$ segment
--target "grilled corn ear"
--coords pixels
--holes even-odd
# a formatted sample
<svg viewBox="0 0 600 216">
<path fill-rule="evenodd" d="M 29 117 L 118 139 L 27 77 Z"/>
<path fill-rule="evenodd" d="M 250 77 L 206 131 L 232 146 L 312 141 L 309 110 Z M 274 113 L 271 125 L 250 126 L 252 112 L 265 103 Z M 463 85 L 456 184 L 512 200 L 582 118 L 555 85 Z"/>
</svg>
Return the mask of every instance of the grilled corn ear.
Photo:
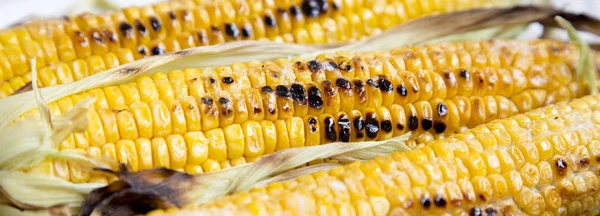
<svg viewBox="0 0 600 216">
<path fill-rule="evenodd" d="M 333 213 L 344 215 L 414 215 L 418 214 L 443 215 L 494 215 L 498 214 L 519 215 L 595 215 L 600 213 L 600 141 L 600 96 L 596 95 L 548 106 L 508 118 L 493 121 L 447 138 L 426 143 L 424 147 L 362 162 L 357 162 L 341 167 L 300 176 L 293 181 L 272 183 L 264 188 L 255 188 L 250 191 L 227 196 L 196 207 L 153 211 L 148 215 L 230 214 L 234 215 L 279 214 L 295 213 L 311 215 L 322 215 Z"/>
<path fill-rule="evenodd" d="M 193 47 L 220 43 L 237 40 L 267 40 L 311 44 L 352 41 L 374 34 L 400 23 L 420 17 L 433 14 L 461 10 L 504 5 L 511 1 L 503 0 L 488 1 L 474 0 L 454 4 L 450 2 L 433 4 L 426 0 L 402 2 L 385 2 L 367 3 L 360 1 L 324 1 L 307 0 L 288 2 L 270 2 L 224 1 L 213 2 L 171 1 L 148 6 L 127 8 L 120 11 L 101 15 L 84 14 L 57 20 L 27 23 L 16 27 L 0 31 L 0 98 L 9 96 L 31 81 L 30 70 L 26 60 L 36 56 L 42 87 L 72 82 L 101 71 L 118 66 L 149 55 L 157 55 Z"/>
<path fill-rule="evenodd" d="M 212 171 L 242 164 L 283 149 L 337 142 L 384 140 L 412 131 L 412 136 L 407 145 L 413 148 L 418 144 L 447 136 L 499 118 L 504 118 L 552 103 L 586 95 L 585 83 L 574 81 L 574 69 L 571 65 L 577 58 L 572 45 L 563 42 L 545 41 L 518 42 L 498 41 L 487 41 L 435 45 L 402 49 L 384 53 L 322 55 L 312 60 L 287 61 L 238 63 L 231 66 L 201 71 L 189 69 L 138 77 L 135 82 L 92 90 L 63 98 L 49 105 L 50 112 L 55 115 L 66 112 L 78 101 L 91 96 L 97 99 L 92 110 L 88 114 L 89 124 L 85 132 L 75 132 L 60 145 L 61 149 L 77 148 L 94 156 L 105 156 L 130 165 L 134 171 L 160 166 L 195 173 Z M 58 161 L 39 165 L 46 168 L 34 170 L 78 182 L 93 180 L 106 181 L 86 173 L 79 176 L 55 171 L 69 165 Z M 513 52 L 509 55 L 508 47 L 522 47 Z M 481 59 L 459 63 L 458 59 Z M 22 116 L 37 115 L 35 110 Z M 531 59 L 526 63 L 520 59 Z M 501 53 L 495 49 L 507 51 Z"/>
</svg>

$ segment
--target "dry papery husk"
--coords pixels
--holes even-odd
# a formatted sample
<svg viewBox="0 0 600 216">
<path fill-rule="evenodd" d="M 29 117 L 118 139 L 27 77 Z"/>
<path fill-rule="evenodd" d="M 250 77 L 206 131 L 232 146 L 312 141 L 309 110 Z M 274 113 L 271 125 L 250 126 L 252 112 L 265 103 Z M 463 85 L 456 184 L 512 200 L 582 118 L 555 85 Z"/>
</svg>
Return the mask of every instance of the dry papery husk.
<svg viewBox="0 0 600 216">
<path fill-rule="evenodd" d="M 499 9 L 484 9 L 440 15 L 421 19 L 401 25 L 369 39 L 350 44 L 340 44 L 334 48 L 251 41 L 235 42 L 191 49 L 143 59 L 129 64 L 102 72 L 73 83 L 29 91 L 0 100 L 0 168 L 8 178 L 12 178 L 13 187 L 24 190 L 39 191 L 38 195 L 44 200 L 23 196 L 9 196 L 19 192 L 0 188 L 6 194 L 4 198 L 10 200 L 11 206 L 1 206 L 0 211 L 15 208 L 31 210 L 23 213 L 39 213 L 38 209 L 55 210 L 64 203 L 69 206 L 73 212 L 78 212 L 82 200 L 76 198 L 67 200 L 55 199 L 62 196 L 77 197 L 101 185 L 75 184 L 56 178 L 46 184 L 42 181 L 34 187 L 30 184 L 16 184 L 20 182 L 26 182 L 31 175 L 18 172 L 33 166 L 46 158 L 58 158 L 72 161 L 84 167 L 100 167 L 104 169 L 115 169 L 114 164 L 101 160 L 94 160 L 71 151 L 57 151 L 57 145 L 70 133 L 86 126 L 86 119 L 82 117 L 93 100 L 86 100 L 76 105 L 74 109 L 62 116 L 52 117 L 47 113 L 46 101 L 54 101 L 65 96 L 87 90 L 131 81 L 136 76 L 191 67 L 196 68 L 213 67 L 254 60 L 271 60 L 277 58 L 296 56 L 311 57 L 323 52 L 388 50 L 399 46 L 426 43 L 433 40 L 437 41 L 468 39 L 490 39 L 511 28 L 521 28 L 530 22 L 550 19 L 561 12 L 549 8 L 531 7 L 516 7 Z M 199 177 L 162 169 L 130 173 L 125 170 L 118 172 L 123 188 L 147 188 L 166 187 L 177 193 L 166 193 L 168 199 L 150 193 L 161 205 L 170 206 L 201 203 L 232 192 L 246 190 L 258 182 L 267 183 L 269 179 L 280 180 L 293 177 L 299 173 L 313 171 L 319 167 L 308 168 L 277 177 L 276 174 L 303 164 L 319 156 L 326 158 L 335 158 L 347 162 L 369 159 L 396 151 L 405 151 L 409 149 L 400 141 L 405 140 L 407 135 L 388 141 L 382 142 L 368 142 L 346 145 L 339 143 L 281 151 L 256 162 L 218 172 L 204 174 Z M 86 201 L 87 213 L 95 209 L 101 212 L 113 209 L 131 211 L 131 202 L 125 202 L 124 208 L 112 208 L 119 205 L 110 197 L 101 196 L 94 202 Z M 36 107 L 40 108 L 41 118 L 24 120 L 11 125 L 13 119 L 27 111 Z M 192 193 L 182 193 L 186 187 L 173 188 L 168 182 L 181 178 L 194 180 L 188 182 L 190 187 L 199 188 Z M 150 175 L 156 177 L 156 173 L 163 173 L 160 178 L 165 181 L 147 181 L 139 177 Z M 116 197 L 122 197 L 133 190 L 120 190 Z M 257 174 L 249 181 L 247 175 L 239 175 L 250 171 Z M 60 192 L 53 192 L 52 188 L 57 185 L 62 185 Z M 146 192 L 151 190 L 135 190 L 148 197 Z M 50 183 L 54 181 L 64 181 L 60 184 Z M 37 79 L 36 72 L 33 72 L 33 79 Z M 312 152 L 315 154 L 302 154 L 302 152 Z M 8 183 L 0 182 L 1 187 Z M 157 203 L 150 203 L 155 208 Z M 43 176 L 38 178 L 55 178 Z"/>
</svg>

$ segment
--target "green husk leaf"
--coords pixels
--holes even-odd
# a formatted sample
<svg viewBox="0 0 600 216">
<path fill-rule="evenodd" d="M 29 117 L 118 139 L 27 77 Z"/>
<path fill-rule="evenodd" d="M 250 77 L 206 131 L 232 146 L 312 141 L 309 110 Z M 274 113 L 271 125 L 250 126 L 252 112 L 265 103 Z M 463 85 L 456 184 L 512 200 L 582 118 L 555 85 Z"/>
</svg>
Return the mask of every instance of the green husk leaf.
<svg viewBox="0 0 600 216">
<path fill-rule="evenodd" d="M 348 51 L 352 52 L 361 51 L 387 50 L 405 45 L 418 44 L 437 38 L 458 34 L 462 34 L 477 30 L 501 26 L 520 25 L 551 17 L 557 12 L 550 8 L 528 7 L 480 9 L 445 14 L 418 19 L 390 29 L 381 34 L 362 41 L 335 48 L 320 46 L 308 46 L 258 41 L 240 41 L 204 47 L 193 48 L 185 50 L 147 58 L 137 61 L 90 76 L 76 82 L 42 89 L 43 94 L 49 102 L 54 101 L 68 95 L 91 89 L 113 85 L 131 81 L 137 76 L 144 74 L 148 75 L 156 72 L 187 68 L 210 68 L 234 63 L 255 60 L 263 61 L 294 56 L 315 56 L 319 53 L 341 51 Z M 0 130 L 10 124 L 14 118 L 35 107 L 35 103 L 30 99 L 34 97 L 30 91 L 0 99 Z"/>
<path fill-rule="evenodd" d="M 578 34 L 576 29 L 572 26 L 570 22 L 559 16 L 556 16 L 555 20 L 559 25 L 567 30 L 569 37 L 576 45 L 579 51 L 579 55 L 578 64 L 576 70 L 577 79 L 580 80 L 584 78 L 588 85 L 591 94 L 595 94 L 598 93 L 598 90 L 596 78 L 596 73 L 593 60 L 591 49 L 587 43 L 585 43 Z"/>
</svg>

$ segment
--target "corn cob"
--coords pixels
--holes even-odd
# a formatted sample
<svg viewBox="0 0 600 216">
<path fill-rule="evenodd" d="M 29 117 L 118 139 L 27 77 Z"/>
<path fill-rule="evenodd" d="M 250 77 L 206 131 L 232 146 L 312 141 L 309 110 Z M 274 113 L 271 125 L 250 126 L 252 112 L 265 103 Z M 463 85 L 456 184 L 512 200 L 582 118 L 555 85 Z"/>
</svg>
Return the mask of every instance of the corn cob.
<svg viewBox="0 0 600 216">
<path fill-rule="evenodd" d="M 227 196 L 197 207 L 153 211 L 150 215 L 188 215 L 192 214 L 209 215 L 284 215 L 293 213 L 303 215 L 415 215 L 424 213 L 430 215 L 597 215 L 600 211 L 599 173 L 600 169 L 600 96 L 596 95 L 548 106 L 509 118 L 493 121 L 447 138 L 427 143 L 424 147 L 407 152 L 398 152 L 391 155 L 364 162 L 357 162 L 341 167 L 300 176 L 293 181 L 272 183 L 264 188 L 255 188 L 250 191 Z"/>
<path fill-rule="evenodd" d="M 194 69 L 138 77 L 136 82 L 92 90 L 64 98 L 49 104 L 50 111 L 54 116 L 66 112 L 77 102 L 90 96 L 98 98 L 93 108 L 88 114 L 89 124 L 85 132 L 75 132 L 61 144 L 60 149 L 77 148 L 93 156 L 104 156 L 131 164 L 133 171 L 161 166 L 192 173 L 213 171 L 255 160 L 261 156 L 287 148 L 316 145 L 339 141 L 384 140 L 413 130 L 414 135 L 408 145 L 413 148 L 419 143 L 446 136 L 495 119 L 509 117 L 547 104 L 582 96 L 586 91 L 583 84 L 573 81 L 574 71 L 569 65 L 575 58 L 572 45 L 548 41 L 524 42 L 517 46 L 511 42 L 481 42 L 482 47 L 494 45 L 498 47 L 513 46 L 528 50 L 549 49 L 562 50 L 553 54 L 552 61 L 537 54 L 530 57 L 534 62 L 527 63 L 506 58 L 495 66 L 464 61 L 460 63 L 473 69 L 463 70 L 460 66 L 438 61 L 434 64 L 422 64 L 413 50 L 399 50 L 372 55 L 385 57 L 377 58 L 364 55 L 332 56 L 342 61 L 330 63 L 329 57 L 319 56 L 317 60 L 297 61 L 280 60 L 262 65 L 254 62 L 200 72 Z M 92 178 L 92 173 L 60 174 L 55 171 L 65 162 L 48 162 L 36 167 L 34 171 L 59 176 L 75 182 L 106 181 L 105 177 Z M 455 50 L 443 51 L 432 45 L 427 48 L 441 56 L 452 56 Z M 464 44 L 442 44 L 443 47 L 464 47 L 469 49 L 480 44 L 468 42 Z M 292 69 L 272 77 L 274 67 Z M 513 54 L 523 60 L 530 50 Z M 250 77 L 263 71 L 265 80 Z M 490 48 L 483 57 L 495 56 Z M 35 115 L 35 110 L 22 116 Z M 424 63 L 430 59 L 422 55 Z M 293 71 L 292 67 L 306 69 Z"/>
<path fill-rule="evenodd" d="M 130 62 L 148 55 L 156 55 L 192 47 L 243 39 L 266 39 L 280 41 L 302 43 L 319 43 L 355 40 L 379 32 L 396 24 L 425 15 L 443 12 L 503 4 L 506 0 L 498 0 L 491 3 L 483 3 L 479 1 L 467 1 L 460 5 L 444 4 L 430 4 L 426 1 L 417 1 L 388 3 L 382 2 L 368 3 L 363 6 L 363 2 L 321 1 L 308 0 L 302 1 L 274 3 L 272 2 L 258 3 L 223 1 L 195 5 L 190 1 L 175 1 L 143 7 L 128 8 L 118 12 L 96 16 L 89 14 L 68 18 L 61 22 L 35 22 L 0 32 L 0 61 L 5 62 L 0 69 L 0 78 L 5 81 L 0 84 L 0 98 L 9 96 L 30 81 L 30 70 L 26 60 L 32 57 L 37 57 L 39 71 L 46 75 L 40 84 L 46 86 L 71 82 L 106 69 Z"/>
</svg>

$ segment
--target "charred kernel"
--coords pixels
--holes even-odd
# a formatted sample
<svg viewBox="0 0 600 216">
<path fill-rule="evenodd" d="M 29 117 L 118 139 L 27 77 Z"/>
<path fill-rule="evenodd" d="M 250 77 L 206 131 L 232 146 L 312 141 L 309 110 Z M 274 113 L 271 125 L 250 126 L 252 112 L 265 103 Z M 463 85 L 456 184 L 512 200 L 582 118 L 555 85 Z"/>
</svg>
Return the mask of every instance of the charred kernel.
<svg viewBox="0 0 600 216">
<path fill-rule="evenodd" d="M 427 209 L 431 207 L 431 201 L 429 197 L 425 197 L 421 199 L 421 203 L 424 208 Z"/>
<path fill-rule="evenodd" d="M 162 28 L 162 24 L 160 23 L 159 19 L 153 16 L 149 18 L 150 23 L 153 29 L 153 30 L 158 31 Z"/>
<path fill-rule="evenodd" d="M 234 82 L 234 79 L 230 77 L 224 77 L 223 79 L 222 77 L 222 82 L 226 84 L 230 84 Z"/>
<path fill-rule="evenodd" d="M 485 211 L 487 214 L 487 216 L 498 216 L 498 211 L 495 209 L 491 207 L 487 208 Z"/>
<path fill-rule="evenodd" d="M 225 33 L 229 36 L 234 38 L 238 38 L 240 33 L 239 34 L 239 30 L 236 24 L 234 23 L 227 23 L 229 24 L 225 24 Z"/>
<path fill-rule="evenodd" d="M 334 2 L 332 2 L 332 9 L 336 10 L 336 11 L 340 9 L 342 7 L 338 4 L 340 3 Z"/>
<path fill-rule="evenodd" d="M 391 132 L 392 130 L 392 124 L 390 120 L 385 120 L 381 122 L 381 129 L 386 132 Z"/>
<path fill-rule="evenodd" d="M 340 78 L 336 79 L 336 86 L 339 88 L 346 90 L 351 90 L 352 87 L 350 82 L 347 80 L 343 78 Z"/>
<path fill-rule="evenodd" d="M 353 69 L 352 65 L 349 62 L 343 61 L 339 63 L 338 68 L 341 70 L 345 70 L 343 71 L 349 72 L 353 70 Z"/>
<path fill-rule="evenodd" d="M 211 84 L 215 84 L 216 82 L 216 80 L 214 78 L 210 77 L 209 80 Z"/>
<path fill-rule="evenodd" d="M 376 138 L 378 134 L 379 130 L 379 123 L 377 120 L 377 115 L 374 113 L 367 113 L 365 119 L 366 117 L 365 123 L 365 127 L 367 135 L 367 137 L 372 138 Z"/>
<path fill-rule="evenodd" d="M 337 139 L 337 135 L 335 129 L 335 121 L 332 117 L 328 117 L 324 119 L 325 131 L 326 138 L 330 141 L 335 142 Z"/>
<path fill-rule="evenodd" d="M 589 165 L 590 164 L 590 160 L 588 158 L 584 158 L 579 161 L 580 166 L 583 166 L 584 167 Z"/>
<path fill-rule="evenodd" d="M 396 125 L 397 129 L 402 130 L 404 130 L 405 126 L 404 128 L 404 125 L 400 124 L 398 124 Z"/>
<path fill-rule="evenodd" d="M 441 196 L 436 196 L 434 199 L 434 204 L 438 207 L 445 207 L 447 203 L 443 197 Z"/>
<path fill-rule="evenodd" d="M 445 132 L 446 128 L 446 124 L 443 122 L 435 122 L 433 126 L 434 129 L 437 134 Z"/>
<path fill-rule="evenodd" d="M 309 118 L 308 122 L 310 131 L 313 133 L 315 133 L 317 130 L 317 119 L 314 117 L 310 117 L 312 118 Z"/>
<path fill-rule="evenodd" d="M 169 18 L 172 20 L 176 20 L 176 15 L 173 11 L 169 11 L 171 12 L 168 12 Z"/>
<path fill-rule="evenodd" d="M 397 92 L 402 96 L 407 96 L 407 88 L 403 85 L 399 85 L 396 89 Z"/>
<path fill-rule="evenodd" d="M 294 5 L 290 7 L 289 10 L 291 15 L 294 16 L 298 16 L 301 12 L 299 7 L 295 5 Z"/>
<path fill-rule="evenodd" d="M 364 133 L 363 132 L 365 123 L 362 117 L 360 115 L 353 120 L 354 129 L 357 131 L 357 138 L 362 138 L 364 137 Z"/>
<path fill-rule="evenodd" d="M 322 65 L 317 61 L 316 60 L 312 60 L 308 62 L 307 63 L 307 64 L 309 68 L 310 71 L 314 73 L 320 71 L 322 69 Z"/>
<path fill-rule="evenodd" d="M 278 85 L 277 87 L 276 85 L 276 90 L 275 90 L 277 95 L 281 97 L 290 97 L 290 91 L 286 86 L 282 85 Z"/>
<path fill-rule="evenodd" d="M 114 32 L 106 30 L 106 31 L 103 32 L 104 36 L 109 39 L 110 42 L 116 42 L 117 40 L 117 36 Z"/>
<path fill-rule="evenodd" d="M 203 31 L 198 31 L 197 33 L 197 37 L 200 42 L 200 43 L 205 44 L 209 43 L 208 42 L 208 40 L 205 32 Z"/>
<path fill-rule="evenodd" d="M 334 64 L 336 63 L 330 60 L 326 60 L 322 65 L 324 69 L 325 70 L 330 71 L 334 71 L 338 68 L 336 64 Z"/>
<path fill-rule="evenodd" d="M 470 78 L 470 74 L 466 69 L 462 69 L 459 74 L 459 76 L 467 80 L 471 79 Z"/>
<path fill-rule="evenodd" d="M 317 17 L 320 13 L 319 3 L 315 0 L 304 0 L 302 3 L 302 10 L 305 15 L 309 17 Z"/>
<path fill-rule="evenodd" d="M 328 2 L 325 0 L 316 0 L 321 13 L 326 13 L 328 11 L 329 7 Z"/>
<path fill-rule="evenodd" d="M 274 17 L 270 15 L 265 15 L 264 17 L 264 21 L 267 26 L 270 27 L 276 27 L 276 21 Z"/>
<path fill-rule="evenodd" d="M 133 29 L 133 28 L 130 24 L 125 22 L 121 22 L 119 25 L 119 29 L 121 30 L 123 36 L 127 36 L 126 35 L 130 34 L 130 33 Z"/>
<path fill-rule="evenodd" d="M 146 28 L 141 21 L 136 19 L 135 21 L 135 25 L 138 32 L 143 35 L 147 34 L 147 30 Z"/>
<path fill-rule="evenodd" d="M 213 100 L 214 99 L 205 97 L 201 99 L 203 104 L 210 105 L 214 104 L 213 103 Z"/>
<path fill-rule="evenodd" d="M 93 32 L 91 36 L 92 36 L 92 40 L 93 40 L 99 43 L 103 43 L 104 41 L 104 39 L 99 32 Z"/>
<path fill-rule="evenodd" d="M 561 158 L 555 162 L 556 168 L 557 166 L 557 171 L 560 176 L 563 176 L 567 174 L 567 165 L 566 161 L 565 161 Z"/>
<path fill-rule="evenodd" d="M 254 113 L 257 114 L 262 112 L 262 109 L 258 107 L 254 107 L 253 110 Z"/>
<path fill-rule="evenodd" d="M 357 87 L 364 87 L 364 82 L 363 82 L 360 80 L 355 80 L 354 82 L 354 86 Z"/>
<path fill-rule="evenodd" d="M 431 129 L 433 125 L 433 123 L 431 119 L 425 118 L 423 120 L 422 118 L 421 124 L 422 128 L 426 131 Z"/>
<path fill-rule="evenodd" d="M 230 100 L 226 98 L 220 98 L 219 101 L 219 103 L 224 104 L 226 104 L 230 102 Z"/>
<path fill-rule="evenodd" d="M 146 49 L 145 51 L 144 47 L 141 46 L 137 48 L 137 52 L 140 54 L 145 56 L 146 54 L 147 56 Z"/>
<path fill-rule="evenodd" d="M 415 115 L 411 116 L 410 116 L 408 120 L 408 126 L 411 131 L 413 131 L 417 129 L 418 129 L 418 120 L 417 116 L 413 116 Z"/>
<path fill-rule="evenodd" d="M 269 86 L 265 86 L 261 88 L 261 92 L 265 93 L 269 93 L 273 92 L 273 89 Z"/>
<path fill-rule="evenodd" d="M 242 28 L 241 32 L 242 36 L 242 37 L 247 38 L 251 36 L 252 32 L 252 29 L 251 31 L 250 26 L 246 25 L 245 24 Z"/>
<path fill-rule="evenodd" d="M 379 89 L 383 92 L 392 92 L 393 90 L 393 86 L 392 84 L 389 80 L 385 79 L 379 79 L 378 83 Z"/>
<path fill-rule="evenodd" d="M 349 142 L 350 138 L 350 129 L 351 129 L 350 125 L 350 121 L 348 117 L 349 116 L 343 115 L 339 117 L 338 122 L 340 129 L 339 133 L 340 141 L 345 142 Z"/>
<path fill-rule="evenodd" d="M 157 46 L 151 49 L 152 55 L 161 55 L 167 52 L 164 50 L 165 49 L 159 46 Z"/>
<path fill-rule="evenodd" d="M 335 94 L 335 90 L 333 85 L 331 81 L 327 80 L 326 80 L 322 83 L 324 90 L 325 94 L 329 96 L 333 96 Z"/>
<path fill-rule="evenodd" d="M 447 106 L 443 103 L 439 103 L 437 107 L 437 112 L 439 116 L 443 116 L 447 115 L 448 111 L 448 110 Z"/>
<path fill-rule="evenodd" d="M 372 79 L 369 79 L 365 82 L 368 84 L 376 88 L 377 88 L 379 87 L 377 83 Z"/>
<path fill-rule="evenodd" d="M 287 11 L 283 8 L 277 8 L 276 12 L 277 10 L 277 13 L 284 15 L 287 14 Z"/>
<path fill-rule="evenodd" d="M 211 26 L 211 30 L 214 32 L 219 32 L 222 30 L 217 26 Z"/>
<path fill-rule="evenodd" d="M 469 215 L 472 216 L 482 216 L 483 214 L 483 212 L 481 211 L 482 210 L 476 207 L 472 208 L 469 212 Z"/>
<path fill-rule="evenodd" d="M 305 89 L 302 85 L 298 84 L 292 84 L 290 88 L 290 91 L 292 99 L 298 103 L 298 104 L 305 105 L 307 104 L 307 98 L 306 94 Z"/>
<path fill-rule="evenodd" d="M 320 109 L 323 107 L 323 103 L 322 94 L 319 88 L 318 88 L 314 86 L 308 89 L 308 102 L 310 106 L 316 108 L 316 109 Z"/>
</svg>

